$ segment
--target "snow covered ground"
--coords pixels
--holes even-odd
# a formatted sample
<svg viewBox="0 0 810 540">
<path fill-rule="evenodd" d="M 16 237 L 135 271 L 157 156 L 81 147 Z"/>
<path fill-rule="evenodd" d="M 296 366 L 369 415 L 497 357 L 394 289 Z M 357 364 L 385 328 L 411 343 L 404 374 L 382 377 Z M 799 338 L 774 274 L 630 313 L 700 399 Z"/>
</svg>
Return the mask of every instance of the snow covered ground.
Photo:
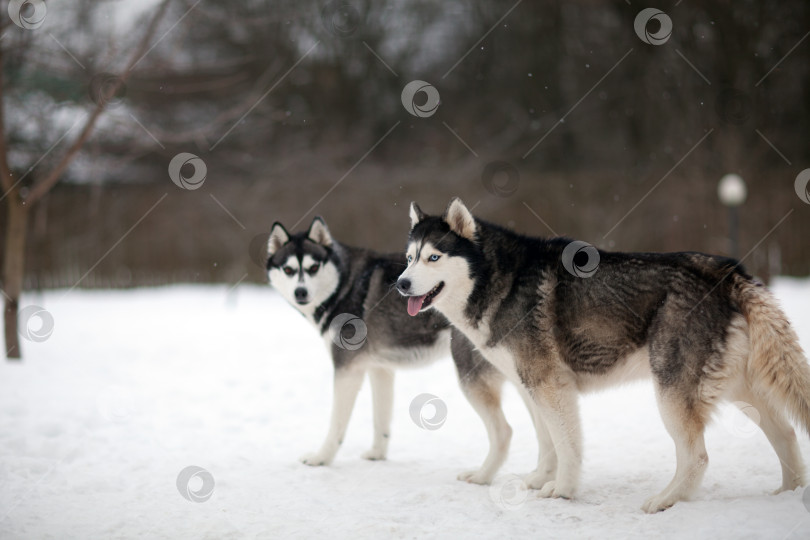
<svg viewBox="0 0 810 540">
<path fill-rule="evenodd" d="M 668 483 L 674 471 L 674 448 L 659 419 L 650 383 L 640 383 L 582 398 L 586 456 L 577 500 L 541 500 L 522 490 L 516 476 L 534 468 L 537 449 L 528 415 L 514 389 L 506 390 L 505 412 L 515 431 L 510 457 L 496 486 L 489 488 L 456 481 L 457 472 L 478 466 L 488 446 L 482 425 L 459 391 L 451 359 L 398 375 L 391 447 L 387 462 L 368 462 L 358 458 L 371 444 L 370 391 L 364 386 L 343 447 L 331 468 L 311 468 L 298 463 L 298 456 L 317 449 L 327 429 L 331 395 L 331 364 L 317 333 L 268 287 L 242 286 L 230 291 L 224 287 L 180 286 L 115 292 L 59 291 L 27 295 L 22 305 L 41 304 L 53 315 L 54 332 L 45 342 L 25 342 L 23 363 L 0 362 L 0 538 L 382 538 L 620 537 L 625 538 L 810 538 L 810 491 L 767 495 L 780 484 L 780 465 L 762 433 L 738 410 L 726 406 L 706 435 L 711 464 L 696 499 L 654 516 L 641 513 L 641 503 Z M 801 336 L 805 350 L 810 350 L 810 281 L 780 279 L 774 287 Z M 418 428 L 409 415 L 409 403 L 423 392 L 436 395 L 447 405 L 447 421 L 435 431 Z M 810 439 L 800 436 L 804 457 L 810 460 Z"/>
</svg>

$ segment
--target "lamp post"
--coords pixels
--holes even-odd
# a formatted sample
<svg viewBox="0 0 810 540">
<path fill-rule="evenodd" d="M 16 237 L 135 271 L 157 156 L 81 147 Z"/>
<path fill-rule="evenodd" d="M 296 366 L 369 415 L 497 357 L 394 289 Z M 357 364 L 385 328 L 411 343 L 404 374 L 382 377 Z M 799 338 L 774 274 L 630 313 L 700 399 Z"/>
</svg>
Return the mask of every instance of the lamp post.
<svg viewBox="0 0 810 540">
<path fill-rule="evenodd" d="M 718 195 L 721 202 L 729 208 L 729 234 L 731 242 L 731 256 L 736 259 L 739 259 L 739 206 L 745 202 L 747 195 L 747 187 L 743 179 L 738 174 L 728 174 L 722 177 L 718 185 Z"/>
</svg>

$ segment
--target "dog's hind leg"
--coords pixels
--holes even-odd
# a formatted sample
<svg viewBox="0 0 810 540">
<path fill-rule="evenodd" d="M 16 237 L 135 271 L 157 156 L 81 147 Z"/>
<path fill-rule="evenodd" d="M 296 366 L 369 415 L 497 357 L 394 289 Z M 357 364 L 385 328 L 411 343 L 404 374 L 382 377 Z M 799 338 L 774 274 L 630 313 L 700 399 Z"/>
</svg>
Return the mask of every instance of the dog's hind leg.
<svg viewBox="0 0 810 540">
<path fill-rule="evenodd" d="M 682 394 L 677 388 L 662 388 L 660 384 L 656 384 L 656 393 L 659 409 L 667 431 L 674 440 L 676 452 L 676 472 L 671 482 L 662 492 L 650 498 L 643 504 L 642 509 L 649 514 L 667 509 L 677 502 L 686 499 L 698 488 L 708 465 L 708 459 L 704 439 L 704 431 L 709 412 L 708 405 Z"/>
<path fill-rule="evenodd" d="M 795 430 L 788 421 L 785 414 L 768 405 L 765 400 L 758 397 L 751 390 L 734 392 L 733 400 L 747 403 L 753 406 L 759 416 L 758 424 L 774 449 L 780 461 L 782 472 L 782 485 L 774 493 L 791 490 L 804 485 L 804 466 L 796 436 Z"/>
<path fill-rule="evenodd" d="M 362 455 L 363 459 L 374 460 L 384 460 L 387 454 L 392 416 L 394 384 L 394 374 L 392 370 L 381 366 L 376 366 L 369 369 L 369 376 L 372 392 L 373 408 L 374 438 L 372 448 Z"/>
<path fill-rule="evenodd" d="M 557 464 L 557 455 L 550 435 L 548 429 L 537 405 L 524 388 L 520 385 L 519 392 L 532 418 L 533 424 L 535 428 L 538 445 L 538 457 L 537 468 L 526 476 L 525 481 L 528 488 L 535 489 L 540 489 L 548 483 L 556 478 Z"/>
<path fill-rule="evenodd" d="M 354 368 L 341 368 L 335 370 L 334 381 L 333 405 L 329 431 L 323 444 L 319 451 L 302 457 L 301 461 L 305 464 L 313 466 L 321 466 L 330 464 L 342 443 L 354 405 L 365 375 L 365 370 Z"/>
</svg>

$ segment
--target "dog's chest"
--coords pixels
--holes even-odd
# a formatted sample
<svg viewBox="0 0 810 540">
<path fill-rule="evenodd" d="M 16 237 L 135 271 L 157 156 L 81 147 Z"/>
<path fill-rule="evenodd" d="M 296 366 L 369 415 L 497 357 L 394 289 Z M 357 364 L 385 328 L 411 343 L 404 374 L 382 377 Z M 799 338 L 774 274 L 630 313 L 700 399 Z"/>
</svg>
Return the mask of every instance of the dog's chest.
<svg viewBox="0 0 810 540">
<path fill-rule="evenodd" d="M 479 328 L 466 327 L 462 328 L 460 328 L 484 357 L 500 371 L 501 371 L 508 380 L 514 384 L 520 384 L 520 379 L 517 372 L 514 355 L 508 348 L 502 345 L 488 346 L 489 336 L 489 331 L 483 331 Z"/>
<path fill-rule="evenodd" d="M 486 359 L 502 372 L 508 380 L 514 384 L 519 385 L 521 382 L 516 369 L 515 364 L 514 356 L 506 347 L 500 346 L 480 348 L 479 349 Z"/>
</svg>

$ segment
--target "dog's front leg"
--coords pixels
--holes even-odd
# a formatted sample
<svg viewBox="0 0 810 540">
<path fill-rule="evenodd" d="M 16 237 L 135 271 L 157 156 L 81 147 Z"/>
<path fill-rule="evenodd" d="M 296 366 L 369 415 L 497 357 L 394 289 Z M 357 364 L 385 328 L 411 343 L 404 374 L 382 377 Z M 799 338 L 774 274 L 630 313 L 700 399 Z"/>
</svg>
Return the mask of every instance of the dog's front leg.
<svg viewBox="0 0 810 540">
<path fill-rule="evenodd" d="M 319 451 L 302 457 L 301 461 L 305 464 L 313 466 L 321 466 L 330 464 L 342 443 L 354 405 L 365 375 L 365 371 L 360 369 L 340 368 L 335 370 L 334 381 L 333 403 L 330 428 L 323 444 Z"/>
<path fill-rule="evenodd" d="M 549 482 L 555 480 L 557 471 L 557 455 L 554 445 L 539 408 L 533 399 L 525 388 L 519 385 L 519 392 L 532 418 L 533 424 L 535 428 L 538 445 L 538 455 L 537 468 L 526 476 L 525 481 L 528 488 L 535 489 L 541 489 Z"/>
<path fill-rule="evenodd" d="M 541 421 L 545 424 L 556 452 L 557 462 L 556 479 L 547 482 L 540 490 L 539 497 L 550 497 L 571 498 L 576 490 L 579 481 L 582 459 L 582 439 L 578 408 L 578 396 L 576 388 L 572 381 L 564 380 L 564 377 L 554 377 L 554 381 L 543 382 L 530 390 L 538 409 Z"/>
<path fill-rule="evenodd" d="M 374 434 L 373 447 L 362 455 L 363 459 L 374 460 L 382 460 L 386 458 L 389 441 L 393 404 L 394 372 L 384 367 L 373 367 L 368 371 L 372 389 L 373 409 Z"/>
</svg>

